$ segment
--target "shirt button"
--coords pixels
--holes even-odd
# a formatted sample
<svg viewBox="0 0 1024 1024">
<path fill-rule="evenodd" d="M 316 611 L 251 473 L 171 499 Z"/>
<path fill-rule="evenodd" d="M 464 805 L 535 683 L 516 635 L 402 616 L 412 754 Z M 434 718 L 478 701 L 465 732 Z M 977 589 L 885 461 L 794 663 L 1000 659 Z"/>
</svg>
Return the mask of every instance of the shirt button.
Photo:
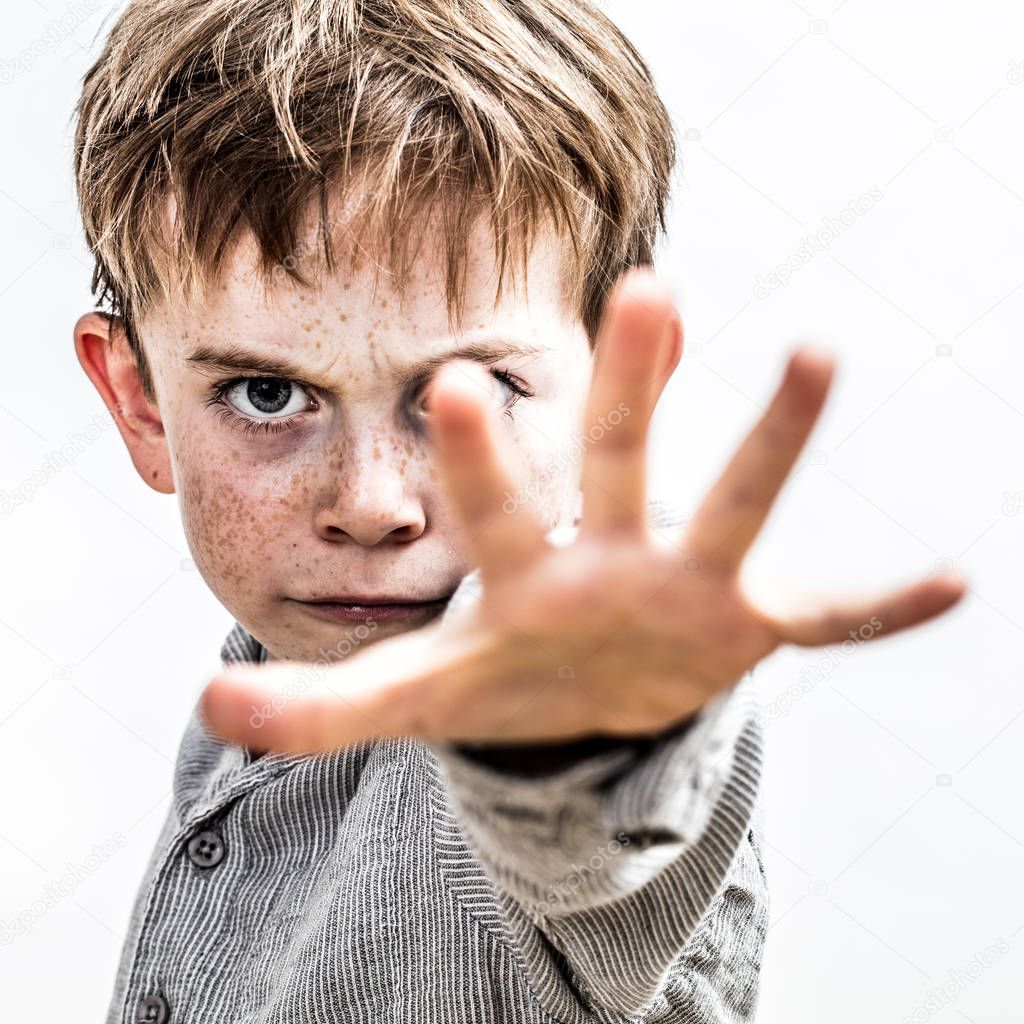
<svg viewBox="0 0 1024 1024">
<path fill-rule="evenodd" d="M 165 999 L 160 994 L 151 994 L 142 998 L 138 1005 L 136 1016 L 136 1024 L 165 1024 L 169 1018 L 169 1008 Z"/>
<path fill-rule="evenodd" d="M 208 868 L 215 866 L 220 863 L 224 856 L 226 851 L 225 843 L 219 834 L 211 830 L 205 830 L 193 836 L 187 844 L 187 853 L 192 862 L 199 867 Z"/>
</svg>

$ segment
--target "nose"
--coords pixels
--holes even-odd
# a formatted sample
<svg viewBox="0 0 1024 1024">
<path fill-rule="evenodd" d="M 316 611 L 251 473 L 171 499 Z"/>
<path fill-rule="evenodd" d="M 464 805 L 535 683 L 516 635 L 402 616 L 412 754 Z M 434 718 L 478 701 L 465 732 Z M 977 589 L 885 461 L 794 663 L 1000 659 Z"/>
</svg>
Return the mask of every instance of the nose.
<svg viewBox="0 0 1024 1024">
<path fill-rule="evenodd" d="M 333 542 L 348 541 L 367 547 L 385 543 L 405 543 L 420 537 L 426 526 L 424 507 L 413 485 L 412 461 L 407 446 L 398 444 L 385 434 L 365 427 L 357 433 L 350 431 L 344 440 L 340 463 L 332 459 L 333 479 L 328 482 L 328 500 L 318 508 L 315 519 L 315 529 L 318 536 Z"/>
</svg>

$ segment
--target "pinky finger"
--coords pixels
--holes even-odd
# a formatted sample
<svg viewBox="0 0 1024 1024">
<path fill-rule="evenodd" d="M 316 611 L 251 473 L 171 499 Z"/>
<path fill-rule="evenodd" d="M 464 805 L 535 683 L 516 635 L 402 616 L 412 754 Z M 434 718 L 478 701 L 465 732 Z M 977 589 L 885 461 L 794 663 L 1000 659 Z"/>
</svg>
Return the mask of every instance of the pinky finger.
<svg viewBox="0 0 1024 1024">
<path fill-rule="evenodd" d="M 888 635 L 923 623 L 941 614 L 959 601 L 966 590 L 966 583 L 953 575 L 939 574 L 897 589 L 884 596 L 841 604 L 811 615 L 774 618 L 768 618 L 771 627 L 783 641 L 803 646 L 816 647 L 852 640 L 864 641 Z"/>
</svg>

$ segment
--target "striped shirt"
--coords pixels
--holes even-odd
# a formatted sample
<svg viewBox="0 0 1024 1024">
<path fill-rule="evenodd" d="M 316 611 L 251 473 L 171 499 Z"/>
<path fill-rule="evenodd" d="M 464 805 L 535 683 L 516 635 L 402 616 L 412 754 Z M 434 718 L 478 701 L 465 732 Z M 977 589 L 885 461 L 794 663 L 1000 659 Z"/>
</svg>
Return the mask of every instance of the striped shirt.
<svg viewBox="0 0 1024 1024">
<path fill-rule="evenodd" d="M 644 745 L 615 742 L 546 773 L 519 773 L 493 766 L 466 748 L 402 738 L 369 741 L 322 755 L 258 755 L 211 735 L 194 709 L 176 759 L 171 806 L 135 902 L 107 1019 L 108 1024 L 347 1024 L 382 1021 L 448 1024 L 630 1022 L 737 1022 L 753 1020 L 768 913 L 767 885 L 758 846 L 761 737 L 749 681 L 708 703 L 694 719 Z M 223 664 L 266 661 L 266 649 L 236 621 L 221 650 Z M 479 574 L 465 576 L 445 615 L 480 593 Z M 652 502 L 654 525 L 672 527 L 675 514 Z"/>
</svg>

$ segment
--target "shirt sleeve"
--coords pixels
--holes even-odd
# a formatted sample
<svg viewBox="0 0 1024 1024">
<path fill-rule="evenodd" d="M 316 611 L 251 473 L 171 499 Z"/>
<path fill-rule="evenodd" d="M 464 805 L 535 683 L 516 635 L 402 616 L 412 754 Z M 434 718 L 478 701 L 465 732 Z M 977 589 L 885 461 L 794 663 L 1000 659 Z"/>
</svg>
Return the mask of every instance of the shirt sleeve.
<svg viewBox="0 0 1024 1024">
<path fill-rule="evenodd" d="M 433 745 L 466 838 L 497 887 L 510 896 L 561 956 L 590 1009 L 637 1020 L 654 1006 L 687 947 L 713 914 L 742 848 L 752 844 L 762 760 L 762 739 L 752 687 L 748 679 L 708 703 L 696 715 L 657 737 L 634 741 L 603 741 L 593 748 L 581 744 L 550 771 L 517 771 L 513 762 L 496 767 L 471 751 L 448 743 Z M 757 974 L 763 942 L 766 905 L 747 918 L 740 935 L 718 936 L 723 945 L 745 947 L 718 950 L 716 956 L 735 959 L 722 973 Z M 724 1012 L 701 1020 L 746 1020 L 746 1016 Z M 756 979 L 746 978 L 743 992 L 756 988 Z"/>
</svg>

